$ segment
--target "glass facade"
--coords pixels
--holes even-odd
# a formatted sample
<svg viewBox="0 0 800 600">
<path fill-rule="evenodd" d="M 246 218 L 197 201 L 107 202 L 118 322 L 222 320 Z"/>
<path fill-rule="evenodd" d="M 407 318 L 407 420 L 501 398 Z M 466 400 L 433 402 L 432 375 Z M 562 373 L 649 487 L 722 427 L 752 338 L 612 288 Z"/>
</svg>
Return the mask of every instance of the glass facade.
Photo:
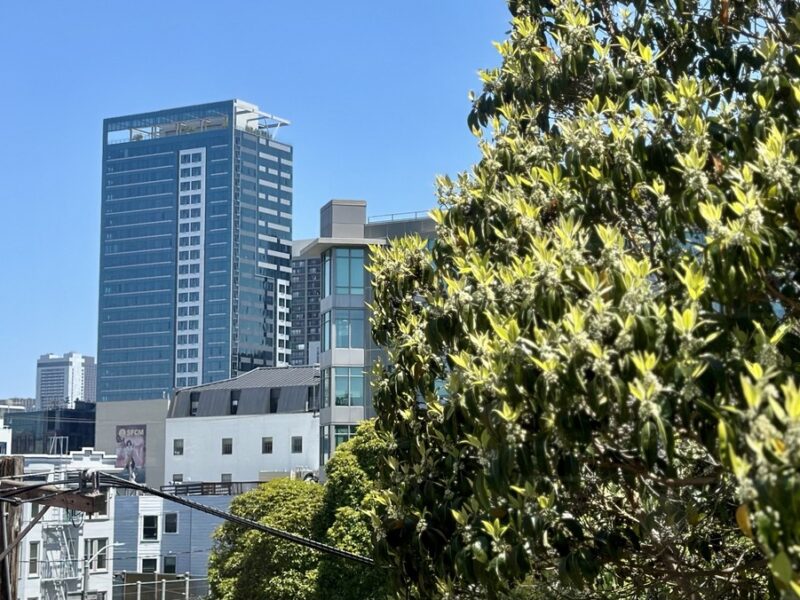
<svg viewBox="0 0 800 600">
<path fill-rule="evenodd" d="M 335 337 L 334 342 L 336 348 L 364 348 L 364 309 L 334 309 L 334 319 Z"/>
<path fill-rule="evenodd" d="M 290 315 L 291 320 L 290 343 L 291 354 L 290 363 L 294 366 L 308 365 L 318 363 L 319 359 L 321 328 L 320 322 L 321 262 L 319 258 L 292 258 L 291 291 L 292 295 Z"/>
<path fill-rule="evenodd" d="M 364 371 L 363 367 L 333 367 L 333 373 L 335 402 L 336 406 L 364 406 Z"/>
<path fill-rule="evenodd" d="M 334 251 L 335 268 L 334 290 L 336 294 L 364 295 L 364 262 L 365 250 L 362 248 L 336 248 Z"/>
<path fill-rule="evenodd" d="M 159 398 L 176 388 L 225 379 L 252 368 L 288 361 L 288 344 L 290 253 L 292 206 L 292 148 L 274 140 L 244 117 L 260 114 L 254 106 L 236 100 L 110 119 L 104 122 L 98 346 L 97 401 Z"/>
</svg>

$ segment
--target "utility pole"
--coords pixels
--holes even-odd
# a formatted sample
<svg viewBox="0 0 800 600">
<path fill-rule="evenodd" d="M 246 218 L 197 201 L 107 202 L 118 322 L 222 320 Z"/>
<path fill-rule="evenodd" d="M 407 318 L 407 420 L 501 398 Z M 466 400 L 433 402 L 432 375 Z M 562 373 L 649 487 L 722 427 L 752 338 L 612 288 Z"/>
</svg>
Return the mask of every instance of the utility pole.
<svg viewBox="0 0 800 600">
<path fill-rule="evenodd" d="M 5 552 L 10 543 L 18 537 L 20 516 L 21 509 L 10 502 L 0 501 L 0 541 L 1 551 L 5 553 L 0 563 L 0 578 L 2 582 L 0 589 L 0 600 L 15 600 L 17 595 L 18 550 L 16 546 Z M 0 478 L 20 476 L 23 472 L 23 458 L 19 456 L 2 456 L 0 460 Z"/>
</svg>

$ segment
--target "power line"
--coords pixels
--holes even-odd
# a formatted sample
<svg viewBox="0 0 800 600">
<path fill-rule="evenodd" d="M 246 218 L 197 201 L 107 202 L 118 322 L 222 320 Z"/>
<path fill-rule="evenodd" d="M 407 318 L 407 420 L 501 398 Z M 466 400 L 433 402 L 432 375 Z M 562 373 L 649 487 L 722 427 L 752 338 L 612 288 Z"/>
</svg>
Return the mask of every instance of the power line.
<svg viewBox="0 0 800 600">
<path fill-rule="evenodd" d="M 101 481 L 109 483 L 115 487 L 119 487 L 137 490 L 147 494 L 156 496 L 223 519 L 247 527 L 258 530 L 278 538 L 325 553 L 366 565 L 373 566 L 375 562 L 370 558 L 366 557 L 288 532 L 271 527 L 262 523 L 202 504 L 162 491 L 112 475 L 101 474 Z"/>
</svg>

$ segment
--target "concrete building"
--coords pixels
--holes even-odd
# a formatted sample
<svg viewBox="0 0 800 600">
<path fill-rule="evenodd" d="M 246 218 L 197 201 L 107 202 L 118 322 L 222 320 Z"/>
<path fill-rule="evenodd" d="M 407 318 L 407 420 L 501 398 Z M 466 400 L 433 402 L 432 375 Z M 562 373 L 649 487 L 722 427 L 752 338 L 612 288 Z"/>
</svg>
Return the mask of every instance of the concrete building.
<svg viewBox="0 0 800 600">
<path fill-rule="evenodd" d="M 295 262 L 319 259 L 321 267 L 320 294 L 320 349 L 321 391 L 320 414 L 320 464 L 324 465 L 336 447 L 351 437 L 360 421 L 373 415 L 368 377 L 374 360 L 381 351 L 372 342 L 367 305 L 371 298 L 371 290 L 365 266 L 369 261 L 369 245 L 383 245 L 391 238 L 416 232 L 424 238 L 434 238 L 435 223 L 424 213 L 390 215 L 366 220 L 366 201 L 354 200 L 331 200 L 320 209 L 320 237 L 298 245 Z M 299 345 L 310 335 L 297 333 L 293 347 L 300 351 Z"/>
<path fill-rule="evenodd" d="M 134 473 L 138 481 L 157 488 L 164 484 L 165 424 L 169 403 L 167 397 L 158 399 L 109 402 L 97 402 L 96 410 L 95 446 L 99 449 L 115 455 L 118 466 L 123 469 L 128 461 L 128 441 L 132 441 L 137 458 Z"/>
<path fill-rule="evenodd" d="M 276 140 L 276 133 L 289 122 L 261 111 L 257 106 L 239 99 L 105 119 L 103 134 L 101 241 L 98 335 L 98 402 L 152 400 L 171 394 L 172 390 L 230 378 L 257 367 L 289 363 L 290 258 L 292 233 L 293 147 Z"/>
<path fill-rule="evenodd" d="M 165 480 L 173 484 L 196 482 L 246 482 L 265 481 L 276 477 L 297 476 L 302 477 L 316 473 L 319 466 L 319 417 L 318 412 L 319 370 L 311 367 L 258 368 L 233 379 L 179 391 L 170 408 L 166 423 L 166 451 L 164 457 Z"/>
<path fill-rule="evenodd" d="M 95 383 L 96 371 L 94 358 L 74 352 L 70 352 L 63 355 L 50 354 L 42 355 L 37 362 L 36 395 L 36 408 L 40 410 L 52 408 L 74 408 L 76 401 L 95 402 Z"/>
<path fill-rule="evenodd" d="M 95 600 L 112 600 L 114 557 L 112 550 L 124 550 L 114 546 L 115 489 L 107 488 L 107 508 L 104 514 L 86 515 L 60 508 L 50 508 L 21 542 L 19 552 L 18 597 L 23 600 L 66 600 L 80 597 L 86 569 L 88 569 L 88 585 L 86 597 Z M 42 455 L 28 455 L 24 457 L 26 482 L 56 482 L 64 479 L 69 471 L 93 469 L 108 473 L 119 473 L 114 466 L 115 457 L 88 448 L 64 456 Z M 35 503 L 24 503 L 22 507 L 22 528 L 44 507 Z"/>
</svg>

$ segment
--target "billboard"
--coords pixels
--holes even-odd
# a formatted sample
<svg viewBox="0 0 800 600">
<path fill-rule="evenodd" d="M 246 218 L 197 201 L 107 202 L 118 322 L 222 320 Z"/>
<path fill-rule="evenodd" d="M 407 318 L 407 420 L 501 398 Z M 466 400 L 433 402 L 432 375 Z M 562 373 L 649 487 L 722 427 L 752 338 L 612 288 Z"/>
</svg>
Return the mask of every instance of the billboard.
<svg viewBox="0 0 800 600">
<path fill-rule="evenodd" d="M 116 467 L 125 469 L 128 478 L 140 483 L 145 483 L 146 451 L 146 425 L 117 425 L 116 430 Z"/>
</svg>

